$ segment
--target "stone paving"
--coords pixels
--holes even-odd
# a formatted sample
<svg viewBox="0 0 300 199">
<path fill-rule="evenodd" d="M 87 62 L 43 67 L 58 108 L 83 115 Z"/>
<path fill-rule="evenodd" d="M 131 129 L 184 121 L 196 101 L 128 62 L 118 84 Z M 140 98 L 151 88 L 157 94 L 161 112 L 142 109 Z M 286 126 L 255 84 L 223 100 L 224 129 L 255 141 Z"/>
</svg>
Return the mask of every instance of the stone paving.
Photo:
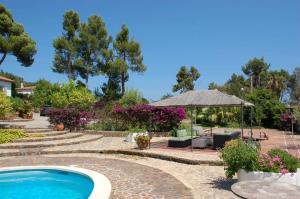
<svg viewBox="0 0 300 199">
<path fill-rule="evenodd" d="M 232 186 L 232 191 L 238 195 L 244 198 L 253 199 L 263 199 L 267 198 L 278 199 L 299 199 L 300 197 L 300 187 L 298 186 L 280 182 L 265 180 L 260 180 L 258 181 L 244 181 L 236 183 Z"/>
<path fill-rule="evenodd" d="M 24 126 L 26 128 L 49 128 L 47 127 L 51 124 L 48 121 L 48 117 L 44 117 L 39 115 L 39 113 L 34 113 L 33 116 L 33 120 L 31 121 L 24 121 L 18 122 L 20 121 L 12 122 L 1 121 L 0 124 L 6 124 L 17 125 Z"/>
<path fill-rule="evenodd" d="M 41 165 L 74 165 L 85 168 L 94 170 L 103 173 L 111 180 L 113 189 L 111 199 L 117 198 L 132 199 L 162 198 L 167 199 L 186 199 L 190 198 L 203 199 L 223 199 L 239 198 L 230 191 L 230 186 L 236 181 L 232 180 L 225 180 L 223 167 L 217 166 L 189 165 L 155 159 L 132 156 L 118 155 L 80 154 L 63 154 L 61 155 L 33 156 L 21 157 L 12 157 L 0 158 L 0 166 Z"/>
</svg>

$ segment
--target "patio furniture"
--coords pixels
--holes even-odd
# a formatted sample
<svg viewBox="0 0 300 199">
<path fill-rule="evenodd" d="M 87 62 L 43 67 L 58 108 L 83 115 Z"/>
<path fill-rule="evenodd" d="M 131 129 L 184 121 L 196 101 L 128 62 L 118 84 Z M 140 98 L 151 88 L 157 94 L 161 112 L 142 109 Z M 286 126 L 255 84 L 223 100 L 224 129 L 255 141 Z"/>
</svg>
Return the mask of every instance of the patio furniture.
<svg viewBox="0 0 300 199">
<path fill-rule="evenodd" d="M 168 147 L 172 147 L 181 148 L 186 147 L 191 145 L 191 137 L 189 136 L 185 136 L 187 137 L 174 137 L 169 139 L 168 142 Z"/>
<path fill-rule="evenodd" d="M 219 133 L 213 134 L 213 149 L 223 148 L 224 147 L 226 142 L 232 140 L 232 139 L 236 139 L 240 137 L 241 136 L 241 132 L 237 131 L 236 132 L 228 133 Z"/>
<path fill-rule="evenodd" d="M 209 136 L 200 136 L 202 137 L 197 137 L 193 139 L 192 146 L 194 148 L 206 148 L 211 145 L 212 141 L 212 138 Z"/>
</svg>

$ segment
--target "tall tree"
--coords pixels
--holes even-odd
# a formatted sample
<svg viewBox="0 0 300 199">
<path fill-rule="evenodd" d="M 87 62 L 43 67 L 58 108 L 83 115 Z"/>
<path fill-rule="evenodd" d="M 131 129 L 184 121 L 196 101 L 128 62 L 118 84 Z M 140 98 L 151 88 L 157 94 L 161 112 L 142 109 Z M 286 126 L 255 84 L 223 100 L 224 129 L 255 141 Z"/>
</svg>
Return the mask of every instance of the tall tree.
<svg viewBox="0 0 300 199">
<path fill-rule="evenodd" d="M 53 47 L 55 48 L 55 52 L 52 70 L 55 72 L 60 73 L 65 73 L 68 75 L 68 79 L 70 80 L 74 80 L 76 78 L 78 65 L 79 65 L 79 61 L 77 57 L 77 50 L 76 45 L 78 41 L 78 30 L 80 25 L 80 21 L 78 13 L 74 11 L 68 11 L 64 14 L 63 27 L 63 35 L 57 38 L 53 41 Z"/>
<path fill-rule="evenodd" d="M 234 73 L 233 73 L 231 77 L 224 85 L 224 89 L 223 89 L 226 93 L 240 97 L 241 97 L 242 93 L 241 92 L 241 88 L 245 88 L 246 87 L 246 83 L 245 79 L 242 75 L 238 75 Z"/>
<path fill-rule="evenodd" d="M 293 73 L 290 78 L 289 84 L 288 86 L 290 90 L 290 99 L 292 103 L 296 103 L 299 104 L 300 102 L 300 67 L 296 67 L 293 72 Z"/>
<path fill-rule="evenodd" d="M 99 74 L 101 68 L 104 64 L 104 60 L 103 55 L 108 49 L 111 38 L 108 35 L 106 29 L 105 24 L 100 16 L 94 16 L 89 16 L 87 23 L 80 24 L 79 33 L 78 49 L 79 57 L 79 61 L 78 59 L 79 67 L 79 73 L 82 78 L 86 80 L 86 85 L 88 84 L 89 76 L 93 76 Z"/>
<path fill-rule="evenodd" d="M 146 67 L 143 63 L 143 57 L 142 55 L 140 46 L 138 42 L 133 39 L 129 39 L 129 32 L 128 28 L 124 25 L 122 25 L 121 30 L 117 35 L 115 40 L 113 44 L 114 49 L 116 54 L 116 58 L 115 63 L 119 69 L 121 77 L 121 95 L 123 95 L 125 91 L 125 82 L 128 81 L 129 77 L 128 71 L 143 73 L 146 71 Z"/>
<path fill-rule="evenodd" d="M 105 59 L 104 64 L 101 68 L 101 70 L 105 75 L 108 79 L 107 83 L 104 83 L 101 87 L 102 93 L 98 92 L 97 92 L 99 96 L 103 97 L 105 101 L 114 101 L 120 99 L 121 95 L 121 89 L 120 85 L 121 81 L 121 71 L 119 71 L 119 64 L 115 62 L 119 61 L 120 60 L 115 60 L 114 55 L 112 50 L 108 50 L 103 53 L 104 61 Z"/>
<path fill-rule="evenodd" d="M 193 66 L 188 70 L 186 66 L 182 66 L 176 76 L 177 78 L 177 85 L 176 83 L 173 87 L 173 92 L 181 91 L 179 92 L 181 93 L 185 92 L 189 90 L 194 90 L 194 83 L 200 76 L 200 74 L 197 69 Z"/>
<path fill-rule="evenodd" d="M 268 73 L 267 84 L 267 88 L 271 90 L 277 97 L 277 98 L 281 100 L 283 96 L 283 94 L 286 90 L 288 87 L 288 83 L 290 78 L 289 73 L 285 70 L 281 69 L 280 71 L 275 70 L 273 71 L 269 71 Z"/>
<path fill-rule="evenodd" d="M 12 14 L 6 9 L 4 5 L 0 4 L 0 36 L 1 34 L 0 41 L 0 53 L 2 56 L 0 59 L 0 66 L 5 59 L 7 55 L 14 55 L 21 64 L 26 67 L 31 66 L 34 61 L 33 57 L 36 53 L 36 46 L 35 41 L 33 41 L 31 37 L 24 31 L 24 27 L 20 24 L 14 21 Z"/>
<path fill-rule="evenodd" d="M 266 74 L 268 70 L 270 65 L 269 64 L 265 62 L 264 58 L 253 58 L 248 61 L 248 63 L 243 66 L 242 67 L 243 72 L 249 77 L 250 81 L 250 83 L 252 83 L 254 88 L 257 88 L 263 85 L 261 83 L 262 77 L 262 76 Z"/>
</svg>

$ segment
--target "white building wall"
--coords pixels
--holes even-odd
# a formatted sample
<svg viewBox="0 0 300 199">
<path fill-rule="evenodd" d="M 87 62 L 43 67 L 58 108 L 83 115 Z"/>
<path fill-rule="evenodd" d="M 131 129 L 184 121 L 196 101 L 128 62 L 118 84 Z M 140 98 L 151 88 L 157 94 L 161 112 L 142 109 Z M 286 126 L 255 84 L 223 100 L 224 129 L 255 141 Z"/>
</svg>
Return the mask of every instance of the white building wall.
<svg viewBox="0 0 300 199">
<path fill-rule="evenodd" d="M 30 95 L 34 93 L 31 91 L 17 91 L 18 94 Z"/>
<path fill-rule="evenodd" d="M 12 84 L 9 82 L 1 81 L 0 79 L 0 88 L 3 88 L 4 93 L 5 91 L 6 96 L 11 96 L 12 90 Z"/>
</svg>

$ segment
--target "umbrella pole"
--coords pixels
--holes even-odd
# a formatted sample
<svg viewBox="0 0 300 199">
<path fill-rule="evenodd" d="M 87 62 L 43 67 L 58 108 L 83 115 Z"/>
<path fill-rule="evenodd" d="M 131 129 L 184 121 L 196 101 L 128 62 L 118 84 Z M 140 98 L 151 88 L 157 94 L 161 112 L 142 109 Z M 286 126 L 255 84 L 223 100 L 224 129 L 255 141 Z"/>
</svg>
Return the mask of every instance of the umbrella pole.
<svg viewBox="0 0 300 199">
<path fill-rule="evenodd" d="M 251 121 L 250 125 L 251 123 L 251 138 L 253 138 L 253 122 L 252 121 L 253 117 L 252 113 L 253 114 L 252 112 L 253 110 L 251 105 L 250 109 L 251 107 L 250 117 Z"/>
<path fill-rule="evenodd" d="M 193 109 L 191 106 L 191 112 L 190 110 L 191 114 L 191 151 L 193 151 Z"/>
<path fill-rule="evenodd" d="M 243 116 L 244 108 L 242 103 L 241 106 L 241 136 L 243 140 Z"/>
</svg>

